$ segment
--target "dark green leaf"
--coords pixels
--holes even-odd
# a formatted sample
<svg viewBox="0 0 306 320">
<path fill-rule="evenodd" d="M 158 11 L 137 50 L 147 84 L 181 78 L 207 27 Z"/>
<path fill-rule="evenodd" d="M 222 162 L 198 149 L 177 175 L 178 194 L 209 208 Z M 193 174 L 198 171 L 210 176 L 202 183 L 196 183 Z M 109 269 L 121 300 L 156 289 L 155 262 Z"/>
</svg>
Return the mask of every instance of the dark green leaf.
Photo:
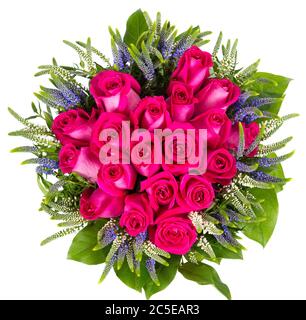
<svg viewBox="0 0 306 320">
<path fill-rule="evenodd" d="M 97 234 L 106 221 L 104 220 L 99 220 L 94 223 L 89 225 L 80 231 L 74 238 L 68 253 L 68 259 L 80 262 L 86 264 L 91 265 L 95 265 L 100 264 L 104 262 L 107 254 L 107 250 L 103 250 L 93 251 L 93 249 L 97 243 Z"/>
<path fill-rule="evenodd" d="M 179 272 L 187 279 L 196 282 L 201 285 L 211 285 L 215 286 L 217 290 L 221 292 L 227 299 L 231 299 L 231 294 L 229 289 L 227 285 L 222 282 L 218 274 L 214 268 L 208 265 L 202 263 L 194 264 L 189 262 L 184 264 L 179 268 Z"/>
<path fill-rule="evenodd" d="M 258 222 L 252 223 L 248 223 L 243 230 L 244 234 L 251 239 L 259 243 L 264 247 L 265 247 L 272 235 L 277 221 L 278 215 L 278 202 L 276 192 L 274 189 L 269 189 L 265 190 L 259 189 L 254 189 L 251 191 L 258 201 L 263 200 L 261 204 L 264 211 L 262 212 L 255 208 L 254 207 L 254 211 L 257 216 L 261 218 Z M 264 214 L 264 219 L 262 219 L 262 214 Z"/>
<path fill-rule="evenodd" d="M 144 285 L 144 289 L 146 294 L 147 299 L 148 299 L 153 295 L 165 289 L 173 280 L 174 279 L 181 261 L 181 256 L 176 255 L 172 255 L 170 259 L 166 261 L 170 262 L 168 267 L 158 264 L 156 264 L 156 270 L 158 278 L 160 282 L 160 286 L 155 285 L 152 280 L 150 280 Z"/>
<path fill-rule="evenodd" d="M 145 268 L 144 263 L 141 263 L 140 276 L 138 277 L 135 272 L 131 272 L 126 260 L 125 260 L 120 270 L 117 270 L 117 266 L 115 264 L 114 269 L 117 276 L 124 284 L 133 289 L 139 292 L 142 292 L 142 289 L 146 282 L 151 281 L 148 273 Z"/>
<path fill-rule="evenodd" d="M 148 30 L 148 28 L 143 12 L 139 9 L 131 15 L 128 19 L 126 27 L 126 32 L 124 36 L 124 41 L 127 45 L 131 45 L 132 44 L 136 45 L 137 42 L 142 33 Z"/>
</svg>

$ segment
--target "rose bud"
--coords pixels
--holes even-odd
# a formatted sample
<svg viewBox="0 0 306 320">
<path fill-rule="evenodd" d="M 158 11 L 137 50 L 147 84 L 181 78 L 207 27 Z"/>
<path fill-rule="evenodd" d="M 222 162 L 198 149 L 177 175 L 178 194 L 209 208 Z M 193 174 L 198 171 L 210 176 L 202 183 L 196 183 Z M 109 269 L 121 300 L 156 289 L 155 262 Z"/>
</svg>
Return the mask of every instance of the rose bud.
<svg viewBox="0 0 306 320">
<path fill-rule="evenodd" d="M 83 218 L 87 220 L 95 220 L 101 218 L 111 218 L 120 216 L 122 214 L 124 206 L 124 197 L 113 197 L 106 193 L 101 189 L 87 188 L 82 194 L 80 200 L 80 213 Z"/>
<path fill-rule="evenodd" d="M 63 173 L 72 173 L 72 172 L 76 173 L 92 182 L 96 182 L 99 169 L 101 164 L 98 158 L 93 155 L 88 147 L 81 148 L 80 150 L 76 148 L 73 144 L 67 144 L 60 149 L 59 158 L 59 167 Z"/>
<path fill-rule="evenodd" d="M 192 47 L 185 51 L 178 63 L 178 65 L 171 78 L 171 80 L 183 82 L 188 85 L 192 88 L 194 92 L 198 91 L 204 83 L 205 80 L 209 77 L 210 73 L 210 69 L 213 65 L 212 57 L 210 53 L 203 51 L 196 46 L 192 46 Z"/>
<path fill-rule="evenodd" d="M 234 104 L 238 99 L 240 95 L 240 88 L 229 80 L 227 79 L 210 79 L 204 87 L 196 96 L 198 100 L 198 102 L 195 108 L 195 115 L 198 115 L 202 113 L 211 108 L 218 108 L 222 109 L 226 111 L 230 105 Z"/>
<path fill-rule="evenodd" d="M 120 226 L 126 229 L 126 232 L 130 235 L 135 237 L 140 233 L 142 233 L 146 231 L 149 225 L 153 223 L 153 212 L 147 196 L 145 193 L 136 193 L 126 196 L 125 202 L 124 211 L 120 219 Z"/>
<path fill-rule="evenodd" d="M 171 116 L 173 121 L 185 122 L 191 119 L 193 115 L 194 111 L 194 105 L 197 100 L 193 95 L 193 91 L 192 87 L 188 86 L 182 82 L 172 81 L 168 89 L 168 95 L 170 96 L 169 100 L 170 110 Z"/>
<path fill-rule="evenodd" d="M 139 94 L 141 89 L 139 83 L 130 75 L 125 73 L 109 70 L 98 73 L 91 81 L 90 84 L 90 93 L 94 98 L 96 103 L 99 108 L 104 108 L 108 112 L 128 112 L 135 109 L 140 99 Z"/>
<path fill-rule="evenodd" d="M 167 110 L 167 104 L 162 96 L 155 96 L 153 97 L 146 97 L 142 99 L 133 113 L 131 113 L 132 120 L 136 129 L 141 128 L 148 129 L 146 130 L 152 131 L 155 129 L 162 129 L 169 126 L 171 122 L 170 116 Z"/>
</svg>

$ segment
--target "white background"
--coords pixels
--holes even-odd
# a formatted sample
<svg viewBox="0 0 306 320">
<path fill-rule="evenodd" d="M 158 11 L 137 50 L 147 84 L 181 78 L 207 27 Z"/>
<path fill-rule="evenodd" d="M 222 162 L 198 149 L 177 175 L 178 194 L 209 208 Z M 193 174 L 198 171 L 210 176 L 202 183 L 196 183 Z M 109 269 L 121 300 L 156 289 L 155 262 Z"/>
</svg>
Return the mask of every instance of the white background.
<svg viewBox="0 0 306 320">
<path fill-rule="evenodd" d="M 8 106 L 12 106 L 23 115 L 31 114 L 30 104 L 33 98 L 32 94 L 45 79 L 32 77 L 38 65 L 49 63 L 54 55 L 60 63 L 78 62 L 78 57 L 60 41 L 64 39 L 85 41 L 87 36 L 91 36 L 93 44 L 109 55 L 109 38 L 107 27 L 111 25 L 123 31 L 128 15 L 140 7 L 154 15 L 158 9 L 164 19 L 170 19 L 181 31 L 193 24 L 200 24 L 203 29 L 214 31 L 212 42 L 204 49 L 211 50 L 218 32 L 222 29 L 226 37 L 239 38 L 239 49 L 241 66 L 245 66 L 260 57 L 262 61 L 260 70 L 280 74 L 296 79 L 291 84 L 282 110 L 283 114 L 299 111 L 301 117 L 293 120 L 282 129 L 282 138 L 292 134 L 296 137 L 290 148 L 296 150 L 296 155 L 284 165 L 288 177 L 294 178 L 293 182 L 289 183 L 280 197 L 280 216 L 273 238 L 264 251 L 259 245 L 247 240 L 243 241 L 247 249 L 244 261 L 224 261 L 217 269 L 221 277 L 230 287 L 234 299 L 306 299 L 305 286 L 306 255 L 305 244 L 306 213 L 305 206 L 305 151 L 306 129 L 305 117 L 306 99 L 305 40 L 302 30 L 306 30 L 303 1 L 299 0 L 215 1 L 148 1 L 54 0 L 50 1 L 20 0 L 1 1 L 0 8 L 0 108 L 1 173 L 0 186 L 0 299 L 141 299 L 145 297 L 126 287 L 112 274 L 99 286 L 97 282 L 102 270 L 101 266 L 90 267 L 65 259 L 71 239 L 65 238 L 42 248 L 38 245 L 44 237 L 56 231 L 56 225 L 44 214 L 37 211 L 42 196 L 36 185 L 34 167 L 18 165 L 26 155 L 8 154 L 9 149 L 27 142 L 20 139 L 8 137 L 6 132 L 18 129 L 18 123 L 9 116 L 6 110 Z M 153 297 L 159 299 L 223 299 L 213 287 L 202 287 L 186 280 L 179 274 L 169 288 Z"/>
</svg>

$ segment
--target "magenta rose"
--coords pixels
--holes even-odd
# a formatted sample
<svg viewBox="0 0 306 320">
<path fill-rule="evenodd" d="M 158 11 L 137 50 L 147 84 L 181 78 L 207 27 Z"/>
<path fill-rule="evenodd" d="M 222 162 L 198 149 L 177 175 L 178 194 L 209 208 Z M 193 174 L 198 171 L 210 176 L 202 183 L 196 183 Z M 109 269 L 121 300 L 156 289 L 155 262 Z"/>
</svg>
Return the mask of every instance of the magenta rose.
<svg viewBox="0 0 306 320">
<path fill-rule="evenodd" d="M 98 177 L 97 182 L 100 188 L 107 193 L 113 196 L 120 196 L 125 194 L 128 190 L 132 190 L 134 187 L 136 182 L 137 174 L 135 170 L 132 165 L 128 164 L 102 164 L 98 173 Z"/>
<path fill-rule="evenodd" d="M 249 124 L 242 123 L 243 129 L 244 129 L 245 145 L 245 150 L 247 150 L 252 144 L 256 139 L 260 131 L 260 128 L 258 124 L 259 123 L 253 122 Z M 239 143 L 239 128 L 237 123 L 236 125 L 232 126 L 230 135 L 227 146 L 232 150 L 236 151 L 238 147 Z M 257 146 L 249 155 L 248 153 L 248 157 L 253 157 L 257 154 L 258 150 Z"/>
<path fill-rule="evenodd" d="M 60 113 L 54 120 L 52 126 L 52 131 L 56 137 L 61 143 L 63 145 L 71 143 L 79 147 L 84 146 L 88 146 L 90 139 L 92 131 L 92 125 L 95 120 L 96 113 L 94 110 L 92 116 L 91 116 L 86 112 L 82 109 L 76 109 Z"/>
<path fill-rule="evenodd" d="M 221 146 L 228 140 L 231 130 L 232 124 L 230 120 L 227 116 L 225 111 L 221 109 L 217 108 L 213 108 L 206 111 L 201 114 L 192 120 L 191 119 L 191 124 L 197 129 L 207 129 L 207 142 L 209 147 L 214 149 Z"/>
<path fill-rule="evenodd" d="M 176 69 L 172 75 L 171 80 L 183 82 L 191 87 L 195 92 L 200 89 L 204 82 L 209 76 L 210 69 L 213 65 L 212 57 L 210 53 L 202 51 L 202 50 L 195 46 L 193 46 L 185 51 L 179 61 Z"/>
<path fill-rule="evenodd" d="M 137 105 L 140 99 L 139 94 L 141 89 L 139 84 L 132 76 L 128 74 L 110 70 L 99 72 L 91 81 L 90 84 L 90 93 L 94 98 L 98 107 L 103 108 L 108 112 L 127 112 L 134 109 Z"/>
<path fill-rule="evenodd" d="M 87 220 L 95 220 L 101 218 L 111 218 L 120 216 L 122 214 L 124 206 L 124 197 L 113 197 L 109 195 L 100 189 L 88 188 L 82 194 L 80 200 L 80 213 L 83 218 Z"/>
<path fill-rule="evenodd" d="M 159 248 L 167 252 L 172 254 L 183 255 L 189 252 L 191 248 L 197 239 L 197 233 L 194 227 L 191 222 L 187 217 L 180 216 L 164 217 L 164 213 L 157 218 L 154 226 L 150 230 L 149 236 L 151 241 Z"/>
<path fill-rule="evenodd" d="M 205 176 L 207 178 L 213 183 L 219 183 L 223 185 L 228 185 L 236 174 L 237 171 L 236 166 L 236 160 L 230 152 L 223 148 L 214 151 L 208 152 L 207 169 Z"/>
<path fill-rule="evenodd" d="M 205 177 L 193 175 L 184 175 L 181 179 L 179 189 L 178 203 L 180 207 L 185 208 L 186 212 L 196 210 L 200 210 L 205 209 L 210 207 L 213 202 L 215 195 L 214 190 L 211 183 Z"/>
<path fill-rule="evenodd" d="M 161 168 L 161 164 L 155 164 L 154 161 L 154 144 L 151 140 L 146 143 L 144 143 L 139 146 L 135 143 L 132 147 L 131 161 L 136 171 L 141 175 L 146 177 L 150 177 L 157 173 Z"/>
<path fill-rule="evenodd" d="M 124 211 L 120 219 L 120 226 L 124 228 L 128 234 L 135 237 L 140 233 L 142 233 L 146 231 L 149 225 L 153 224 L 153 212 L 150 205 L 147 195 L 144 193 L 136 193 L 126 196 L 125 202 Z"/>
<path fill-rule="evenodd" d="M 190 168 L 198 166 L 195 164 L 190 164 L 189 161 L 192 155 L 198 156 L 198 138 L 196 134 L 195 137 L 196 141 L 193 149 L 187 144 L 188 138 L 188 129 L 195 129 L 190 123 L 186 122 L 173 122 L 169 128 L 172 132 L 172 134 L 166 137 L 164 143 L 165 152 L 162 167 L 165 171 L 169 171 L 171 173 L 175 176 L 179 176 L 187 173 Z M 170 162 L 172 156 L 173 163 Z M 194 137 L 189 137 L 192 139 Z"/>
<path fill-rule="evenodd" d="M 161 172 L 141 182 L 141 191 L 146 191 L 149 197 L 150 204 L 155 211 L 162 209 L 167 209 L 171 208 L 175 205 L 178 189 L 178 185 L 176 180 L 173 175 L 169 172 Z"/>
<path fill-rule="evenodd" d="M 122 133 L 122 121 L 128 121 L 129 119 L 127 115 L 119 113 L 111 112 L 102 112 L 98 120 L 96 122 L 93 127 L 93 130 L 90 142 L 90 147 L 92 152 L 98 157 L 100 152 L 101 147 L 106 143 L 100 139 L 101 132 L 106 129 L 112 129 L 116 131 L 118 133 L 119 141 L 121 141 Z M 116 142 L 116 147 L 118 147 L 118 145 Z"/>
<path fill-rule="evenodd" d="M 98 158 L 93 155 L 88 147 L 84 147 L 79 150 L 72 144 L 67 144 L 61 148 L 59 155 L 59 167 L 63 173 L 70 173 L 74 172 L 87 179 L 92 182 L 96 182 L 99 169 L 101 164 Z"/>
<path fill-rule="evenodd" d="M 142 99 L 133 113 L 131 114 L 134 125 L 136 129 L 141 128 L 148 129 L 146 130 L 152 131 L 155 129 L 162 129 L 170 125 L 171 119 L 168 111 L 167 110 L 167 105 L 164 99 L 164 97 L 160 96 L 155 96 L 153 97 L 146 97 Z"/>
<path fill-rule="evenodd" d="M 182 82 L 172 81 L 168 89 L 168 95 L 170 96 L 169 101 L 171 116 L 173 121 L 185 122 L 191 119 L 193 115 L 194 111 L 194 105 L 197 100 L 193 95 L 193 89 L 189 86 Z"/>
<path fill-rule="evenodd" d="M 210 79 L 201 91 L 196 95 L 198 102 L 195 108 L 195 115 L 198 115 L 202 113 L 211 108 L 217 108 L 222 109 L 226 111 L 230 105 L 234 104 L 238 99 L 240 95 L 240 88 L 229 80 L 227 79 Z"/>
</svg>

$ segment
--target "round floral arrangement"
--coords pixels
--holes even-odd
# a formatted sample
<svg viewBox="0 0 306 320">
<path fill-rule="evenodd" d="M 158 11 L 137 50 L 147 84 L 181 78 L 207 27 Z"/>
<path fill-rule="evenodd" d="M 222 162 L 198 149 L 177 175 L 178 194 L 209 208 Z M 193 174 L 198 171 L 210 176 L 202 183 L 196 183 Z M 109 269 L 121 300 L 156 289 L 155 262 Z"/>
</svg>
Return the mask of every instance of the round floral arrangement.
<svg viewBox="0 0 306 320">
<path fill-rule="evenodd" d="M 202 285 L 213 285 L 229 299 L 230 292 L 210 263 L 219 263 L 223 259 L 242 259 L 243 247 L 239 241 L 241 233 L 265 246 L 272 235 L 277 219 L 278 209 L 277 194 L 288 180 L 284 178 L 281 163 L 293 154 L 278 156 L 274 153 L 285 146 L 292 137 L 268 144 L 264 142 L 286 122 L 297 114 L 279 116 L 279 111 L 290 79 L 284 77 L 257 71 L 258 61 L 246 68 L 237 68 L 237 41 L 223 45 L 221 32 L 212 53 L 200 49 L 210 32 L 201 32 L 199 27 L 191 27 L 180 35 L 169 21 L 161 23 L 160 13 L 154 22 L 145 11 L 138 10 L 129 17 L 124 37 L 110 28 L 113 64 L 90 41 L 74 43 L 63 41 L 78 53 L 81 63 L 62 67 L 54 58 L 52 64 L 41 66 L 37 76 L 48 75 L 53 88 L 43 86 L 36 96 L 40 102 L 32 105 L 33 114 L 25 119 L 10 108 L 10 113 L 24 125 L 23 129 L 9 133 L 32 140 L 34 145 L 15 148 L 12 152 L 28 152 L 35 155 L 23 164 L 36 164 L 38 184 L 44 195 L 40 210 L 47 212 L 62 230 L 44 240 L 42 244 L 78 231 L 69 249 L 68 258 L 87 264 L 105 264 L 100 281 L 113 269 L 120 280 L 131 288 L 145 291 L 147 298 L 168 287 L 178 271 L 186 278 Z M 35 124 L 31 120 L 36 118 L 44 123 Z"/>
</svg>

